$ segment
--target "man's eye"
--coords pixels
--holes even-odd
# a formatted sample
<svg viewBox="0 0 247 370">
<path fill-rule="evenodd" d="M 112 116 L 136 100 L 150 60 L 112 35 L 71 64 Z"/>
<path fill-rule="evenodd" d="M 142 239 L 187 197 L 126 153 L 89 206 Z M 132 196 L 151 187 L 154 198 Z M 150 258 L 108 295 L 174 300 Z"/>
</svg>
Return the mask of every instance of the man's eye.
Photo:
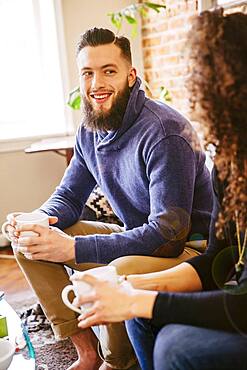
<svg viewBox="0 0 247 370">
<path fill-rule="evenodd" d="M 111 75 L 117 72 L 114 70 L 106 70 L 105 73 L 107 75 Z"/>
<path fill-rule="evenodd" d="M 88 77 L 92 75 L 92 72 L 88 71 L 84 71 L 84 73 L 83 71 L 81 75 L 84 77 Z"/>
</svg>

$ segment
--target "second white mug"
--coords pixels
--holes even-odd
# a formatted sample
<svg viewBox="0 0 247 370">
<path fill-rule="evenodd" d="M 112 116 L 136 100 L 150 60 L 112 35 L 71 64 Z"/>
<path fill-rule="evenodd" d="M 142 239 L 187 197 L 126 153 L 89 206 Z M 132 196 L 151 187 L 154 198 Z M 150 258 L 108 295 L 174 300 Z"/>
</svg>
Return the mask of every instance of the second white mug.
<svg viewBox="0 0 247 370">
<path fill-rule="evenodd" d="M 76 312 L 82 314 L 84 309 L 91 306 L 91 303 L 85 304 L 79 308 L 72 304 L 68 298 L 68 294 L 73 291 L 76 297 L 82 296 L 86 294 L 90 293 L 91 289 L 92 289 L 91 285 L 81 280 L 73 281 L 73 285 L 69 285 L 64 288 L 62 292 L 62 299 L 65 305 Z M 119 277 L 116 270 L 115 266 L 101 266 L 96 268 L 95 268 L 84 271 L 83 272 L 77 271 L 75 273 L 79 278 L 86 274 L 95 276 L 96 278 L 113 282 L 117 283 Z"/>
</svg>

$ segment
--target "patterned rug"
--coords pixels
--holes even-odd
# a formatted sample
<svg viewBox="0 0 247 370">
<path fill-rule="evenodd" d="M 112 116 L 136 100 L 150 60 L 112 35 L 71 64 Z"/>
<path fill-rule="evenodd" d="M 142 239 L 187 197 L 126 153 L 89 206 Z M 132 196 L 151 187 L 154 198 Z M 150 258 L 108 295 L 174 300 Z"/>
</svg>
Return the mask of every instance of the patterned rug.
<svg viewBox="0 0 247 370">
<path fill-rule="evenodd" d="M 23 323 L 28 330 L 29 335 L 35 351 L 36 359 L 36 370 L 65 370 L 77 360 L 77 353 L 70 339 L 68 339 L 61 341 L 56 341 L 53 334 L 51 327 L 42 310 L 39 304 L 33 304 L 30 308 L 18 311 L 17 311 Z M 141 370 L 137 363 L 130 370 Z M 28 358 L 28 352 L 26 348 L 24 356 Z"/>
<path fill-rule="evenodd" d="M 60 341 L 56 341 L 48 321 L 44 315 L 42 310 L 39 304 L 35 304 L 26 310 L 18 312 L 23 324 L 27 327 L 29 335 L 35 351 L 36 359 L 36 366 L 38 370 L 44 369 L 45 370 L 66 370 L 77 358 L 77 353 L 70 339 Z"/>
</svg>

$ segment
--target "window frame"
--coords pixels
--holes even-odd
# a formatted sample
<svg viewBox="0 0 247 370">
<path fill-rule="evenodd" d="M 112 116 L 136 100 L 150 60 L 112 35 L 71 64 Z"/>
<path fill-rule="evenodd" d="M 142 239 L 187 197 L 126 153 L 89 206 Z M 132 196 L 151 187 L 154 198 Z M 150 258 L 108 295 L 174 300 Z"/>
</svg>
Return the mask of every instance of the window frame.
<svg viewBox="0 0 247 370">
<path fill-rule="evenodd" d="M 69 88 L 70 90 L 69 83 L 68 64 L 67 60 L 65 39 L 64 26 L 62 4 L 62 0 L 51 0 L 54 8 L 56 33 L 58 46 L 59 62 L 59 73 L 61 77 L 62 92 L 64 98 L 64 102 L 66 102 L 68 94 Z M 66 121 L 66 127 L 64 133 L 54 134 L 47 134 L 29 136 L 27 137 L 3 139 L 2 140 L 0 136 L 0 153 L 8 152 L 12 152 L 24 150 L 25 148 L 35 141 L 42 139 L 56 137 L 62 137 L 76 133 L 75 132 L 75 126 L 73 122 L 73 115 L 71 109 L 67 108 L 64 113 Z M 32 0 L 33 6 L 38 20 L 40 19 L 39 12 L 39 2 L 43 0 Z M 42 28 L 38 21 L 37 26 L 38 30 Z"/>
<path fill-rule="evenodd" d="M 240 6 L 246 4 L 246 0 L 222 0 L 222 4 L 221 2 L 219 5 L 218 0 L 199 0 L 198 3 L 198 9 L 199 13 L 205 10 L 208 10 L 213 8 L 219 6 L 225 9 L 231 8 L 236 6 Z"/>
</svg>

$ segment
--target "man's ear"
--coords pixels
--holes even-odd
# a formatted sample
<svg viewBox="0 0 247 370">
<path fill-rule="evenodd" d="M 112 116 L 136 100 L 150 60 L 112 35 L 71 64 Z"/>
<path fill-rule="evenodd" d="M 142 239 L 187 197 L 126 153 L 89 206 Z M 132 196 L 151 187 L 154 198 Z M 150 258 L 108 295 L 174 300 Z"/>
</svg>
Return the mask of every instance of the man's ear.
<svg viewBox="0 0 247 370">
<path fill-rule="evenodd" d="M 129 87 L 133 87 L 134 83 L 135 85 L 137 73 L 135 68 L 133 67 L 131 67 L 131 68 L 128 75 L 128 83 Z"/>
</svg>

